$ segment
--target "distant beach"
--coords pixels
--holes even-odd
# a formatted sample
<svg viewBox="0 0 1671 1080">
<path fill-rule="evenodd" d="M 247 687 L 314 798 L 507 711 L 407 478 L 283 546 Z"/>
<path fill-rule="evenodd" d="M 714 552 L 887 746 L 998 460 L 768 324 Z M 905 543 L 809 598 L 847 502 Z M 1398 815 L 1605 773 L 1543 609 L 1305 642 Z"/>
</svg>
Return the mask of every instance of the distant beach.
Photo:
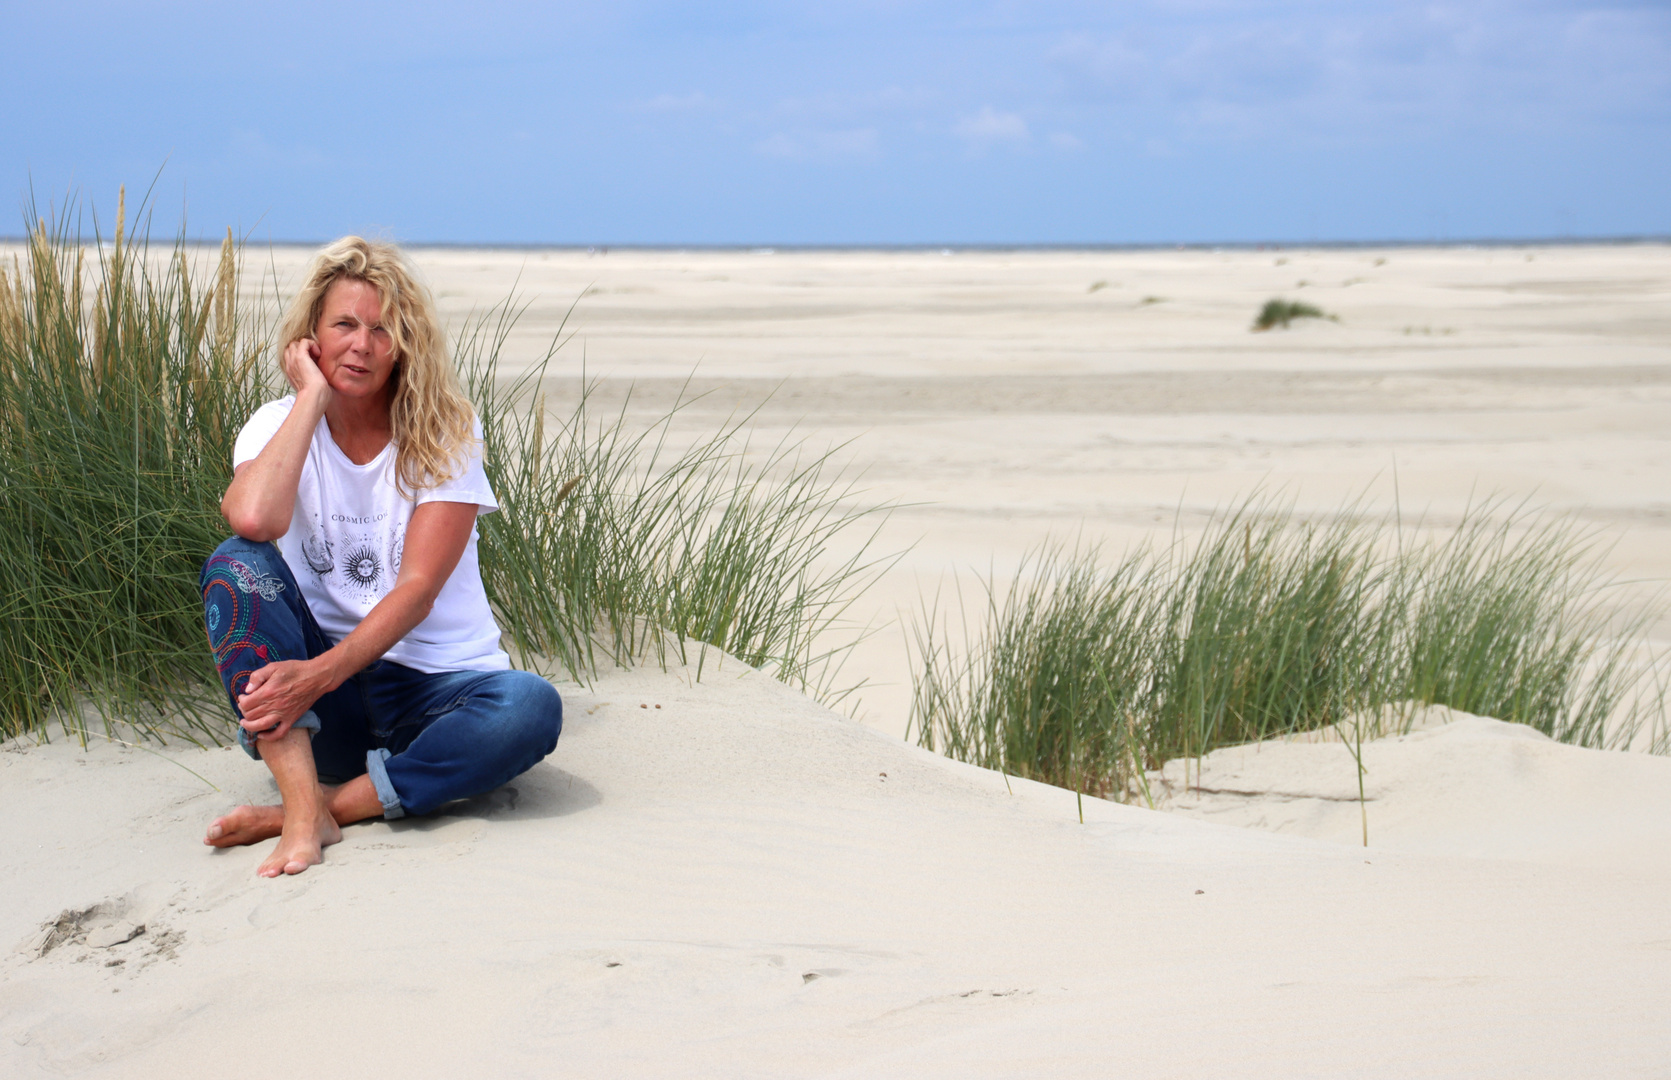
<svg viewBox="0 0 1671 1080">
<path fill-rule="evenodd" d="M 458 320 L 516 292 L 528 301 L 505 357 L 540 356 L 562 325 L 571 338 L 551 367 L 552 410 L 559 411 L 582 375 L 599 381 L 601 406 L 621 401 L 630 382 L 634 414 L 647 420 L 682 396 L 697 398 L 676 430 L 704 431 L 717 419 L 752 409 L 757 446 L 799 436 L 816 448 L 840 443 L 873 497 L 900 503 L 884 533 L 886 544 L 912 549 L 856 614 L 882 628 L 849 662 L 850 681 L 869 680 L 858 716 L 884 732 L 903 733 L 910 692 L 897 616 L 937 589 L 975 599 L 981 575 L 1007 576 L 1022 553 L 1047 535 L 1100 542 L 1110 549 L 1166 540 L 1257 489 L 1287 495 L 1301 512 L 1327 514 L 1351 502 L 1443 527 L 1488 495 L 1568 512 L 1604 531 L 1611 565 L 1644 602 L 1671 572 L 1671 244 L 1651 243 L 1178 250 L 726 250 L 425 249 L 420 259 L 446 313 Z M 1308 303 L 1333 316 L 1263 333 L 1249 332 L 1260 306 L 1275 296 Z M 281 279 L 307 252 L 286 247 L 272 254 Z M 248 271 L 265 253 L 250 248 Z"/>
</svg>

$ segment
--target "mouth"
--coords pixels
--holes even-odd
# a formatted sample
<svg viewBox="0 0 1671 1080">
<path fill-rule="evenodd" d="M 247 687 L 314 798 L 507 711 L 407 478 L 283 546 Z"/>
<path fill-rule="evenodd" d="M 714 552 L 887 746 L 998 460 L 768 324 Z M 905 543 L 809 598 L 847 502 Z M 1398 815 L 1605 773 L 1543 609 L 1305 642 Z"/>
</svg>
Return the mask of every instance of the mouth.
<svg viewBox="0 0 1671 1080">
<path fill-rule="evenodd" d="M 342 369 L 356 375 L 363 376 L 371 374 L 369 369 L 349 364 L 342 364 Z"/>
</svg>

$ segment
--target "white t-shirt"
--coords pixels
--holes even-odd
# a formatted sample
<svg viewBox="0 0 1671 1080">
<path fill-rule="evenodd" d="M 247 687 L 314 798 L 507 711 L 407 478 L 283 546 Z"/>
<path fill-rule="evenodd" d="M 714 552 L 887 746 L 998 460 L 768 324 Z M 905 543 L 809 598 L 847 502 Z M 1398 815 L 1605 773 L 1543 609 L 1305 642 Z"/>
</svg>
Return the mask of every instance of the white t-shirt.
<svg viewBox="0 0 1671 1080">
<path fill-rule="evenodd" d="M 370 464 L 356 465 L 338 448 L 323 417 L 314 431 L 302 471 L 291 526 L 277 543 L 321 629 L 334 641 L 341 641 L 394 586 L 399 574 L 407 527 L 417 505 L 432 501 L 476 503 L 479 513 L 493 512 L 499 507 L 484 471 L 480 447 L 481 426 L 477 421 L 467 464 L 461 475 L 437 487 L 419 490 L 412 499 L 401 495 L 395 480 L 396 449 L 392 441 Z M 384 654 L 386 659 L 425 672 L 507 669 L 510 665 L 479 574 L 477 531 L 473 528 L 462 558 L 442 588 L 429 615 Z M 234 447 L 234 468 L 257 457 L 287 417 L 296 400 L 293 395 L 263 405 L 242 428 Z"/>
</svg>

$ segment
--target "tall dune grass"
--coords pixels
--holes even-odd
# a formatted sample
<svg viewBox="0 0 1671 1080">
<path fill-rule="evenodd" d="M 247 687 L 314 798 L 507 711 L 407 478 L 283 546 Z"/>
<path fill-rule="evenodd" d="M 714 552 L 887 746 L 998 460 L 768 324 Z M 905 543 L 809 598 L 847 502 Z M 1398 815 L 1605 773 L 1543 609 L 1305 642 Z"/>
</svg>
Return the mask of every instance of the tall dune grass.
<svg viewBox="0 0 1671 1080">
<path fill-rule="evenodd" d="M 1047 546 L 1031 555 L 1013 589 L 990 594 L 985 626 L 954 648 L 932 611 L 917 624 L 913 725 L 922 744 L 963 760 L 1099 795 L 1124 795 L 1141 785 L 1143 773 L 1173 759 L 1198 757 L 1216 748 L 1336 724 L 1376 724 L 1415 703 L 1435 703 L 1533 726 L 1556 739 L 1589 747 L 1629 746 L 1648 724 L 1652 749 L 1667 751 L 1664 699 L 1655 668 L 1640 666 L 1646 617 L 1622 622 L 1603 600 L 1606 583 L 1591 538 L 1561 520 L 1477 510 L 1446 534 L 1419 544 L 1405 543 L 1395 523 L 1344 513 L 1319 525 L 1259 502 L 1216 516 L 1198 543 L 1158 554 L 1139 549 L 1106 566 L 1096 551 Z"/>
<path fill-rule="evenodd" d="M 216 506 L 230 476 L 230 449 L 240 425 L 266 394 L 255 360 L 264 345 L 247 334 L 238 295 L 238 251 L 229 233 L 212 272 L 202 275 L 182 242 L 160 255 L 128 237 L 124 207 L 119 206 L 113 244 L 83 246 L 66 220 L 49 221 L 30 213 L 25 254 L 0 270 L 0 536 L 0 734 L 40 729 L 54 713 L 77 725 L 83 699 L 107 717 L 147 730 L 163 727 L 199 739 L 216 737 L 201 707 L 211 684 L 197 589 L 197 568 L 226 532 Z"/>
<path fill-rule="evenodd" d="M 206 274 L 183 241 L 161 254 L 131 240 L 120 209 L 114 244 L 85 243 L 69 218 L 28 217 L 26 252 L 0 274 L 0 536 L 0 735 L 47 734 L 52 723 L 85 740 L 89 715 L 144 736 L 220 743 L 231 734 L 230 717 L 203 638 L 197 580 L 200 563 L 227 533 L 217 505 L 230 479 L 231 443 L 256 406 L 284 391 L 251 305 L 239 302 L 239 248 L 230 235 Z M 868 541 L 840 542 L 858 555 L 829 556 L 837 536 L 877 518 L 830 458 L 789 444 L 751 464 L 743 421 L 701 435 L 688 451 L 667 452 L 672 414 L 643 432 L 630 432 L 623 415 L 594 419 L 585 392 L 549 431 L 539 363 L 524 379 L 501 381 L 497 365 L 513 311 L 507 303 L 461 329 L 456 348 L 483 420 L 488 471 L 504 509 L 481 520 L 483 578 L 513 652 L 526 662 L 549 656 L 576 678 L 589 678 L 600 662 L 665 661 L 708 642 L 834 701 L 839 660 L 859 633 L 841 622 L 846 606 L 883 565 L 867 556 Z"/>
<path fill-rule="evenodd" d="M 550 656 L 578 675 L 603 662 L 623 664 L 643 656 L 690 661 L 693 644 L 700 674 L 709 643 L 834 705 L 855 688 L 839 685 L 840 663 L 866 630 L 845 620 L 851 604 L 892 560 L 872 554 L 880 514 L 827 452 L 791 442 L 752 455 L 745 415 L 704 433 L 684 450 L 670 450 L 683 403 L 640 431 L 628 430 L 626 401 L 617 413 L 598 415 L 585 377 L 564 380 L 575 389 L 569 407 L 552 421 L 544 387 L 561 339 L 537 362 L 509 381 L 499 376 L 500 356 L 517 311 L 508 300 L 469 326 L 456 351 L 483 418 L 489 476 L 502 502 L 501 512 L 482 519 L 484 581 L 507 633 L 507 644 L 527 657 Z M 838 541 L 848 554 L 831 554 Z"/>
</svg>

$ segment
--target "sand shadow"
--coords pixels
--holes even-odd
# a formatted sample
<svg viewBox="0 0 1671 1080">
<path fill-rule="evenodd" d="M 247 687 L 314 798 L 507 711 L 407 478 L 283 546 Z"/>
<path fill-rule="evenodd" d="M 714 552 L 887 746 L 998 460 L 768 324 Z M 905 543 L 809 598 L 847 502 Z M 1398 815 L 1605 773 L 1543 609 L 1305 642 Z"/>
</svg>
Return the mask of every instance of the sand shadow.
<svg viewBox="0 0 1671 1080">
<path fill-rule="evenodd" d="M 497 789 L 477 796 L 452 802 L 423 817 L 409 817 L 386 823 L 397 831 L 418 830 L 439 827 L 447 821 L 462 819 L 478 819 L 488 821 L 509 821 L 558 818 L 585 811 L 600 804 L 603 799 L 598 789 L 586 780 L 547 762 L 540 762 L 526 772 Z"/>
</svg>

